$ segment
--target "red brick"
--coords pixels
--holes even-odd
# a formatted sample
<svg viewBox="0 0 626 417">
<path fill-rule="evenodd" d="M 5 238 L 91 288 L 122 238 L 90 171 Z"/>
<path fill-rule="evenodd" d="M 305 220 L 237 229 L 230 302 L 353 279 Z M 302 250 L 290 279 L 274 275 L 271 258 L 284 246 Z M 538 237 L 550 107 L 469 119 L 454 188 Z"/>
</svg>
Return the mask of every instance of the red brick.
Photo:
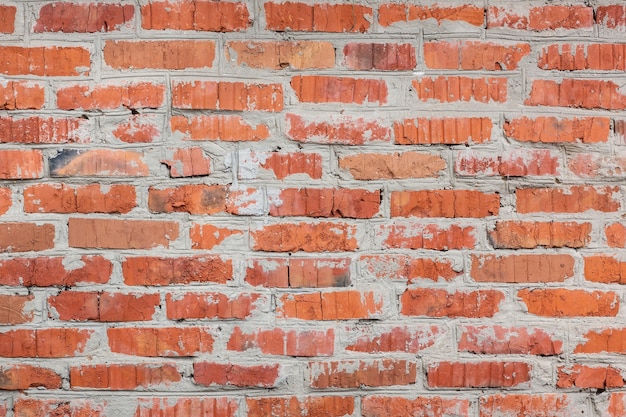
<svg viewBox="0 0 626 417">
<path fill-rule="evenodd" d="M 466 176 L 498 176 L 513 177 L 536 176 L 554 176 L 559 173 L 560 161 L 560 154 L 547 149 L 513 149 L 500 152 L 493 152 L 468 150 L 456 152 L 454 170 L 457 175 Z"/>
<path fill-rule="evenodd" d="M 226 186 L 216 185 L 194 184 L 187 184 L 175 188 L 157 189 L 150 187 L 148 197 L 148 207 L 151 212 L 158 213 L 186 212 L 193 214 L 214 214 L 226 211 L 226 202 L 229 190 Z"/>
<path fill-rule="evenodd" d="M 566 189 L 558 188 L 521 188 L 516 190 L 516 211 L 521 214 L 542 212 L 547 213 L 581 213 L 589 210 L 593 210 L 603 212 L 616 212 L 620 207 L 620 203 L 613 195 L 619 191 L 619 187 L 612 187 L 572 186 Z"/>
<path fill-rule="evenodd" d="M 336 33 L 349 32 L 354 33 L 359 32 L 363 33 L 369 30 L 372 13 L 372 8 L 360 5 L 348 4 L 329 4 L 325 3 L 311 4 L 292 2 L 277 3 L 273 2 L 267 2 L 263 5 L 265 9 L 266 29 L 280 32 L 287 31 L 330 32 Z"/>
<path fill-rule="evenodd" d="M 297 397 L 250 397 L 246 398 L 246 402 L 248 410 L 247 417 L 266 417 L 272 415 L 284 417 L 319 416 L 328 417 L 342 417 L 346 415 L 353 415 L 355 407 L 353 396 L 342 397 L 333 395 L 334 396 L 311 396 L 300 399 Z"/>
<path fill-rule="evenodd" d="M 382 247 L 386 249 L 391 248 L 416 249 L 446 250 L 461 249 L 471 249 L 475 247 L 476 241 L 474 234 L 474 226 L 463 227 L 458 225 L 451 225 L 447 228 L 439 226 L 435 224 L 415 224 L 406 226 L 399 224 L 392 224 L 390 225 L 383 225 L 377 230 L 377 234 L 385 239 L 382 243 Z"/>
<path fill-rule="evenodd" d="M 43 156 L 41 150 L 20 149 L 22 150 L 12 149 L 10 150 L 0 150 L 0 180 L 38 179 L 43 177 Z"/>
<path fill-rule="evenodd" d="M 198 147 L 194 147 L 190 148 L 180 148 L 170 152 L 171 156 L 171 159 L 161 160 L 161 163 L 166 164 L 170 170 L 170 176 L 174 178 L 202 176 L 207 176 L 211 174 L 211 159 L 206 156 L 202 148 Z"/>
<path fill-rule="evenodd" d="M 8 390 L 13 391 L 20 390 L 26 390 L 32 388 L 59 389 L 62 387 L 62 379 L 57 373 L 50 369 L 37 366 L 22 364 L 24 365 L 7 365 L 0 367 L 0 390 Z"/>
<path fill-rule="evenodd" d="M 416 65 L 415 49 L 411 44 L 383 43 L 348 43 L 343 50 L 344 59 L 343 63 L 348 69 L 365 71 L 369 70 L 386 71 L 408 71 L 413 69 Z"/>
<path fill-rule="evenodd" d="M 603 389 L 620 388 L 624 386 L 624 380 L 619 370 L 611 366 L 601 367 L 594 367 L 577 364 L 568 367 L 562 366 L 558 367 L 557 382 L 557 388 L 570 388 L 574 387 L 584 389 L 590 388 L 599 389 Z"/>
<path fill-rule="evenodd" d="M 210 224 L 191 224 L 190 233 L 191 245 L 192 249 L 212 249 L 222 243 L 229 237 L 235 235 L 244 235 L 243 231 L 234 229 L 217 227 Z"/>
<path fill-rule="evenodd" d="M 600 178 L 604 177 L 623 178 L 626 168 L 626 154 L 622 152 L 614 153 L 577 153 L 572 155 L 568 163 L 569 170 L 576 176 L 588 178 Z"/>
<path fill-rule="evenodd" d="M 470 274 L 473 280 L 480 282 L 527 283 L 552 282 L 561 282 L 574 276 L 574 259 L 571 255 L 563 254 L 513 254 L 511 255 L 471 255 L 472 268 Z"/>
<path fill-rule="evenodd" d="M 90 121 L 80 118 L 44 118 L 36 116 L 21 118 L 23 117 L 0 117 L 0 143 L 9 143 L 42 144 L 77 143 L 86 143 L 90 142 Z"/>
<path fill-rule="evenodd" d="M 409 316 L 448 317 L 452 318 L 457 317 L 478 318 L 493 317 L 499 310 L 499 304 L 504 298 L 504 293 L 494 290 L 480 290 L 469 292 L 463 292 L 459 291 L 451 293 L 442 289 L 438 289 L 416 288 L 417 289 L 407 289 L 400 298 L 401 306 L 400 311 L 402 315 Z"/>
<path fill-rule="evenodd" d="M 352 103 L 356 104 L 373 103 L 377 102 L 381 105 L 387 104 L 388 92 L 388 88 L 385 80 L 343 77 L 310 75 L 308 76 L 296 76 L 291 78 L 291 86 L 300 102 L 323 103 Z"/>
<path fill-rule="evenodd" d="M 303 174 L 307 176 L 311 179 L 322 179 L 323 163 L 322 153 L 303 153 L 297 152 L 291 153 L 252 151 L 240 151 L 239 156 L 239 168 L 238 177 L 241 179 L 257 179 L 262 175 L 260 170 L 266 170 L 271 172 L 275 178 L 281 180 L 294 175 Z"/>
<path fill-rule="evenodd" d="M 187 30 L 221 32 L 243 31 L 249 28 L 251 24 L 250 14 L 245 3 L 241 2 L 231 2 L 193 0 L 189 1 L 153 1 L 141 6 L 142 28 L 150 30 Z"/>
<path fill-rule="evenodd" d="M 406 152 L 400 153 L 396 152 L 391 154 L 375 153 L 360 153 L 339 157 L 339 166 L 341 169 L 348 170 L 354 179 L 359 180 L 394 179 L 423 178 L 430 177 L 438 177 L 446 167 L 446 162 L 441 156 L 432 154 L 416 152 Z"/>
<path fill-rule="evenodd" d="M 100 85 L 93 87 L 83 84 L 71 85 L 57 90 L 57 108 L 64 110 L 111 110 L 121 108 L 157 108 L 163 105 L 165 94 L 165 86 L 161 84 L 156 84 L 149 82 L 136 83 L 121 85 Z"/>
<path fill-rule="evenodd" d="M 153 257 L 128 257 L 122 264 L 122 272 L 125 285 L 153 286 L 180 285 L 194 283 L 215 283 L 224 284 L 233 277 L 233 266 L 231 260 L 224 260 L 219 256 L 208 255 L 190 257 L 180 256 L 175 258 Z"/>
<path fill-rule="evenodd" d="M 436 5 L 418 5 L 408 4 L 388 3 L 380 6 L 379 11 L 379 24 L 384 27 L 392 25 L 398 22 L 409 22 L 417 20 L 421 21 L 433 19 L 439 25 L 445 22 L 463 22 L 471 25 L 480 27 L 484 26 L 484 9 L 481 7 L 469 5 L 446 7 Z"/>
<path fill-rule="evenodd" d="M 17 398 L 14 404 L 14 417 L 37 417 L 60 416 L 85 417 L 105 417 L 105 402 L 101 400 L 78 399 L 74 398 L 70 399 L 39 399 L 24 397 Z"/>
<path fill-rule="evenodd" d="M 614 29 L 623 30 L 624 26 L 626 26 L 626 8 L 624 5 L 616 4 L 610 5 L 599 5 L 596 9 L 596 23 L 605 27 L 609 29 Z"/>
<path fill-rule="evenodd" d="M 410 284 L 416 280 L 427 279 L 434 281 L 441 279 L 448 281 L 453 279 L 462 274 L 450 259 L 429 258 L 415 258 L 411 256 L 394 254 L 395 255 L 365 255 L 360 257 L 361 271 L 369 273 L 376 279 L 384 279 L 403 280 Z"/>
<path fill-rule="evenodd" d="M 22 81 L 6 81 L 0 84 L 0 110 L 15 110 L 36 109 L 40 109 L 44 106 L 45 100 L 45 96 L 44 87 L 40 84 Z"/>
<path fill-rule="evenodd" d="M 12 192 L 10 188 L 0 188 L 0 215 L 4 214 L 9 210 L 12 205 Z"/>
<path fill-rule="evenodd" d="M 155 386 L 168 386 L 181 380 L 181 376 L 175 365 L 169 364 L 150 364 L 144 365 L 126 364 L 114 364 L 108 365 L 102 364 L 94 365 L 72 366 L 70 369 L 70 383 L 72 389 L 96 389 L 119 390 L 133 390 L 139 388 L 149 388 Z"/>
<path fill-rule="evenodd" d="M 152 115 L 142 114 L 138 114 L 125 117 L 123 121 L 117 124 L 112 132 L 112 135 L 119 140 L 126 143 L 150 143 L 156 141 L 162 134 L 162 127 L 156 119 Z"/>
<path fill-rule="evenodd" d="M 530 53 L 530 45 L 526 43 L 510 44 L 504 44 L 491 42 L 469 41 L 457 41 L 453 42 L 441 41 L 424 43 L 424 60 L 427 67 L 435 69 L 470 70 L 516 70 L 519 62 Z"/>
<path fill-rule="evenodd" d="M 577 345 L 573 352 L 575 354 L 579 353 L 592 354 L 604 352 L 622 354 L 626 353 L 626 329 L 620 328 L 608 328 L 600 330 L 587 332 L 584 336 L 585 340 Z"/>
<path fill-rule="evenodd" d="M 25 357 L 36 358 L 55 358 L 72 357 L 84 353 L 87 344 L 94 331 L 90 330 L 62 328 L 48 328 L 44 329 L 27 329 L 11 330 L 0 333 L 0 357 L 15 358 L 21 358 Z"/>
<path fill-rule="evenodd" d="M 375 319 L 382 314 L 384 303 L 380 295 L 373 292 L 361 292 L 352 290 L 348 291 L 320 292 L 288 294 L 280 296 L 281 305 L 277 310 L 278 316 L 284 318 L 296 318 L 304 320 L 325 320 Z"/>
<path fill-rule="evenodd" d="M 0 261 L 0 285 L 31 287 L 35 286 L 39 287 L 58 286 L 70 287 L 80 284 L 104 284 L 108 282 L 112 272 L 112 265 L 110 261 L 100 256 L 83 256 L 78 259 L 55 257 L 21 258 L 8 259 Z"/>
<path fill-rule="evenodd" d="M 0 33 L 4 33 L 9 34 L 13 33 L 15 29 L 15 20 L 17 8 L 15 6 L 7 5 L 0 5 Z"/>
<path fill-rule="evenodd" d="M 255 293 L 244 293 L 229 295 L 224 293 L 210 292 L 196 292 L 182 294 L 176 293 L 166 295 L 166 304 L 167 318 L 171 320 L 204 319 L 244 319 L 250 316 L 257 307 L 257 302 L 262 303 L 268 302 L 261 294 Z"/>
<path fill-rule="evenodd" d="M 436 78 L 428 77 L 424 77 L 419 80 L 414 80 L 412 83 L 413 88 L 417 94 L 418 99 L 425 102 L 433 101 L 444 102 L 474 102 L 487 103 L 491 102 L 504 103 L 507 99 L 507 79 L 494 77 L 484 78 L 473 78 L 457 76 L 440 76 Z"/>
<path fill-rule="evenodd" d="M 334 344 L 335 336 L 334 329 L 322 330 L 284 330 L 280 328 L 268 329 L 269 330 L 258 329 L 250 333 L 244 333 L 240 327 L 235 327 L 227 344 L 227 349 L 231 351 L 244 352 L 251 350 L 257 350 L 266 355 L 298 356 L 303 357 L 326 356 L 332 356 L 334 351 Z"/>
<path fill-rule="evenodd" d="M 430 397 L 420 396 L 414 399 L 409 399 L 400 397 L 378 396 L 368 396 L 362 398 L 362 413 L 363 417 L 384 417 L 390 415 L 400 417 L 422 416 L 429 417 L 464 416 L 470 415 L 470 401 L 465 399 L 455 399 L 436 397 Z"/>
<path fill-rule="evenodd" d="M 447 145 L 479 143 L 490 141 L 492 128 L 493 124 L 490 118 L 419 118 L 415 119 L 406 119 L 400 122 L 394 124 L 395 140 L 395 144 L 406 145 L 445 144 Z"/>
<path fill-rule="evenodd" d="M 416 384 L 417 364 L 414 362 L 403 360 L 382 359 L 369 361 L 352 361 L 348 360 L 327 362 L 310 362 L 309 366 L 311 374 L 310 383 L 312 388 L 346 388 L 375 387 Z"/>
<path fill-rule="evenodd" d="M 11 222 L 9 223 L 0 223 L 0 252 L 18 252 L 41 251 L 54 248 L 55 232 L 55 226 L 52 224 L 44 224 L 38 225 L 34 223 L 29 223 Z"/>
<path fill-rule="evenodd" d="M 270 135 L 269 129 L 266 125 L 260 124 L 254 126 L 247 124 L 241 116 L 235 115 L 202 115 L 190 117 L 175 115 L 170 119 L 170 124 L 171 130 L 182 134 L 184 140 L 217 140 L 230 142 L 249 141 L 259 141 L 267 139 Z M 191 104 L 185 104 L 186 107 Z"/>
<path fill-rule="evenodd" d="M 582 401 L 574 402 L 568 395 L 560 395 L 548 393 L 540 394 L 502 394 L 486 396 L 480 398 L 479 408 L 481 417 L 520 416 L 519 412 L 534 416 L 567 417 L 580 413 L 580 411 L 585 409 L 585 405 Z"/>
<path fill-rule="evenodd" d="M 33 303 L 34 297 L 32 294 L 28 295 L 16 295 L 0 294 L 0 325 L 13 325 L 31 322 L 34 317 L 34 310 L 38 309 Z M 0 382 L 3 380 L 0 377 Z"/>
<path fill-rule="evenodd" d="M 626 284 L 626 262 L 621 261 L 615 257 L 602 255 L 595 255 L 584 257 L 584 276 L 587 281 L 605 283 L 609 283 Z"/>
<path fill-rule="evenodd" d="M 325 120 L 320 120 L 320 115 L 314 118 L 301 116 L 290 112 L 286 116 L 286 133 L 289 139 L 300 142 L 309 143 L 353 145 L 363 145 L 372 142 L 391 142 L 391 129 L 383 124 L 376 119 L 367 119 L 353 116 L 341 115 L 333 115 L 324 118 Z"/>
<path fill-rule="evenodd" d="M 554 117 L 537 117 L 532 120 L 525 116 L 513 119 L 506 120 L 503 127 L 506 136 L 522 142 L 561 143 L 566 143 L 579 142 L 588 143 L 607 142 L 610 131 L 610 119 L 607 117 L 589 117 L 566 119 Z"/>
<path fill-rule="evenodd" d="M 381 198 L 380 191 L 370 191 L 359 189 L 339 189 L 289 188 L 278 191 L 275 199 L 270 203 L 270 215 L 279 217 L 288 216 L 331 217 L 335 217 L 365 219 L 374 217 L 379 211 Z"/>
<path fill-rule="evenodd" d="M 174 70 L 192 68 L 212 68 L 215 57 L 215 42 L 210 40 L 163 40 L 141 41 L 107 40 L 104 46 L 104 62 L 110 67 L 116 69 L 161 69 Z"/>
<path fill-rule="evenodd" d="M 48 304 L 55 311 L 50 313 L 51 318 L 57 316 L 60 320 L 69 321 L 85 321 L 92 320 L 104 322 L 150 321 L 160 305 L 160 298 L 159 294 L 120 293 L 65 291 L 55 296 L 48 297 Z"/>
<path fill-rule="evenodd" d="M 528 13 L 520 15 L 508 8 L 493 6 L 489 6 L 487 14 L 487 29 L 502 27 L 512 29 L 530 30 L 534 31 L 557 30 L 561 29 L 570 30 L 583 30 L 588 31 L 592 30 L 594 21 L 593 12 L 593 8 L 582 5 L 550 5 L 529 8 Z"/>
<path fill-rule="evenodd" d="M 617 315 L 619 308 L 619 298 L 617 293 L 613 292 L 609 292 L 560 289 L 523 289 L 518 291 L 517 295 L 526 305 L 528 312 L 535 315 L 549 317 L 602 317 L 607 316 L 612 317 Z"/>
<path fill-rule="evenodd" d="M 489 232 L 488 236 L 494 248 L 519 249 L 529 249 L 539 247 L 554 247 L 559 248 L 563 247 L 580 248 L 587 246 L 591 240 L 591 232 L 592 228 L 591 223 L 562 222 L 552 221 L 548 222 L 498 221 L 493 231 Z"/>
<path fill-rule="evenodd" d="M 57 151 L 57 155 L 49 159 L 50 171 L 50 176 L 55 177 L 88 176 L 113 177 L 147 177 L 150 173 L 149 167 L 144 160 L 144 155 L 139 152 L 121 149 L 89 149 L 85 150 L 65 149 Z"/>
<path fill-rule="evenodd" d="M 545 70 L 617 70 L 622 71 L 626 69 L 624 44 L 602 44 L 594 43 L 592 44 L 552 44 L 543 48 L 538 59 L 538 67 Z"/>
<path fill-rule="evenodd" d="M 416 328 L 404 326 L 402 327 L 393 327 L 385 331 L 379 332 L 369 327 L 351 344 L 346 346 L 345 350 L 372 354 L 387 352 L 394 352 L 417 353 L 422 351 L 432 346 L 441 335 L 441 329 L 435 326 Z M 356 333 L 351 329 L 352 334 Z"/>
<path fill-rule="evenodd" d="M 260 111 L 277 112 L 283 110 L 283 89 L 281 84 L 253 84 L 241 82 L 215 81 L 201 81 L 185 82 L 172 82 L 172 106 L 181 109 L 212 110 L 253 111 Z M 241 129 L 241 119 L 226 119 L 221 122 L 224 126 L 220 130 L 220 123 L 218 118 L 217 130 L 229 131 Z M 209 119 L 208 123 L 215 126 L 215 119 Z"/>
<path fill-rule="evenodd" d="M 193 367 L 194 371 L 193 378 L 197 384 L 209 386 L 216 385 L 224 385 L 240 387 L 250 387 L 273 388 L 278 385 L 280 366 L 276 364 L 272 365 L 244 365 L 229 363 L 196 362 Z"/>
<path fill-rule="evenodd" d="M 79 47 L 56 47 L 58 46 L 42 47 L 0 46 L 0 55 L 2 58 L 0 61 L 0 73 L 8 75 L 27 75 L 44 76 L 48 77 L 53 76 L 69 76 L 88 75 L 90 70 L 90 52 L 86 49 Z"/>
<path fill-rule="evenodd" d="M 530 366 L 522 362 L 480 362 L 476 363 L 466 362 L 440 362 L 429 365 L 426 371 L 427 375 L 427 383 L 430 388 L 509 388 L 524 385 L 528 386 L 530 381 Z"/>
<path fill-rule="evenodd" d="M 277 70 L 288 68 L 297 70 L 310 69 L 326 69 L 335 67 L 335 50 L 332 43 L 319 41 L 231 41 L 226 44 L 226 58 L 232 62 L 252 68 Z"/>
<path fill-rule="evenodd" d="M 476 218 L 486 217 L 498 214 L 500 205 L 499 195 L 494 193 L 485 193 L 474 190 L 424 190 L 420 191 L 391 191 L 391 217 L 434 217 L 457 218 L 461 217 Z"/>
<path fill-rule="evenodd" d="M 207 328 L 193 327 L 176 328 L 162 327 L 158 328 L 108 328 L 107 333 L 111 352 L 146 357 L 160 357 L 195 356 L 199 354 L 212 352 L 213 344 L 213 338 Z"/>
<path fill-rule="evenodd" d="M 250 285 L 274 288 L 313 288 L 336 287 L 345 287 L 350 285 L 350 258 L 296 258 L 290 257 L 288 258 L 276 258 L 254 259 L 250 260 L 246 269 L 245 281 Z"/>
<path fill-rule="evenodd" d="M 169 247 L 171 241 L 176 240 L 179 234 L 179 226 L 177 222 L 165 221 L 136 220 L 69 218 L 69 246 L 76 248 L 136 249 L 149 249 L 157 247 Z"/>
<path fill-rule="evenodd" d="M 625 397 L 624 393 L 610 393 L 607 402 L 604 402 L 603 406 L 600 412 L 610 417 L 618 417 L 626 412 L 626 406 Z"/>
<path fill-rule="evenodd" d="M 618 248 L 622 248 L 626 247 L 626 226 L 621 223 L 614 223 L 606 226 L 604 230 L 606 237 L 606 242 L 609 247 Z"/>
<path fill-rule="evenodd" d="M 222 397 L 186 397 L 168 398 L 150 397 L 148 398 L 139 398 L 134 417 L 194 417 L 198 415 L 204 416 L 223 417 L 234 417 L 238 415 L 238 399 Z"/>
<path fill-rule="evenodd" d="M 39 16 L 34 26 L 34 33 L 50 32 L 81 33 L 108 32 L 118 30 L 122 26 L 130 27 L 130 23 L 133 19 L 134 15 L 134 5 L 92 3 L 76 4 L 63 2 L 59 2 L 44 4 L 39 11 Z"/>
<path fill-rule="evenodd" d="M 620 86 L 612 81 L 581 79 L 563 79 L 560 83 L 552 80 L 534 80 L 532 83 L 532 88 L 529 96 L 523 104 L 533 106 L 554 106 L 589 109 L 623 110 L 626 109 L 626 96 L 622 95 L 620 91 Z"/>
<path fill-rule="evenodd" d="M 30 213 L 126 213 L 132 210 L 136 205 L 136 194 L 134 186 L 117 184 L 109 185 L 105 192 L 100 184 L 92 184 L 80 186 L 75 186 L 64 184 L 40 184 L 24 188 L 24 211 Z"/>
<path fill-rule="evenodd" d="M 458 350 L 464 352 L 468 352 L 476 354 L 513 354 L 528 355 L 551 356 L 563 354 L 563 342 L 542 328 L 506 327 L 495 325 L 493 326 L 464 326 L 459 330 L 460 335 L 458 343 Z"/>
<path fill-rule="evenodd" d="M 250 231 L 250 235 L 253 241 L 252 249 L 256 251 L 277 252 L 295 252 L 299 251 L 312 252 L 324 252 L 353 251 L 358 248 L 358 243 L 355 237 L 356 227 L 345 223 L 333 223 L 329 222 L 311 223 L 282 223 L 258 226 Z"/>
</svg>

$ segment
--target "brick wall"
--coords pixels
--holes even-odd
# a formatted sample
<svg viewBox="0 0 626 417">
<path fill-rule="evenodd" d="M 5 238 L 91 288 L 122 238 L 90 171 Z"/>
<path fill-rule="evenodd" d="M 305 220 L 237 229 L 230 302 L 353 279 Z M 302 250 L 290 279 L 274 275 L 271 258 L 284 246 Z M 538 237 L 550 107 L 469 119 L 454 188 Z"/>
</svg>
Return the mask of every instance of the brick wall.
<svg viewBox="0 0 626 417">
<path fill-rule="evenodd" d="M 626 5 L 614 0 L 569 3 L 530 1 L 314 2 L 153 0 L 92 2 L 4 1 L 0 10 L 0 417 L 74 416 L 136 417 L 390 416 L 394 417 L 626 416 L 626 307 L 622 306 L 626 278 L 626 188 L 626 89 Z"/>
</svg>

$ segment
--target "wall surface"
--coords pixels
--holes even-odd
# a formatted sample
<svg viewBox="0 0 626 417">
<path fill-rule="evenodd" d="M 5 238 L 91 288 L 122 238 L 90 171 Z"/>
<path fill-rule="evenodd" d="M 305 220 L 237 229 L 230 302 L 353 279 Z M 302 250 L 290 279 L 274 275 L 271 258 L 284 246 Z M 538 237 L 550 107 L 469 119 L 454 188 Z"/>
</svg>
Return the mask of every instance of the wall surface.
<svg viewBox="0 0 626 417">
<path fill-rule="evenodd" d="M 187 1 L 48 2 L 4 0 L 0 10 L 0 416 L 204 417 L 335 416 L 395 417 L 626 416 L 626 309 L 623 286 L 626 282 L 626 128 L 626 4 L 613 0 L 563 3 L 534 1 L 349 2 Z"/>
</svg>

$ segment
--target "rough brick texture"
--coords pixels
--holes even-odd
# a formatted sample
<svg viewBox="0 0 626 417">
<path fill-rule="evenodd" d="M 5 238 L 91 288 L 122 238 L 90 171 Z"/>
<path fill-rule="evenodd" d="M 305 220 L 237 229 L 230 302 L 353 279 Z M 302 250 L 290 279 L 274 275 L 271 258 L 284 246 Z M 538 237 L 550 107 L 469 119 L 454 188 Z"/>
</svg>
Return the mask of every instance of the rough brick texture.
<svg viewBox="0 0 626 417">
<path fill-rule="evenodd" d="M 626 5 L 616 0 L 377 0 L 0 0 L 0 417 L 626 417 L 626 310 L 624 306 L 626 278 Z"/>
</svg>

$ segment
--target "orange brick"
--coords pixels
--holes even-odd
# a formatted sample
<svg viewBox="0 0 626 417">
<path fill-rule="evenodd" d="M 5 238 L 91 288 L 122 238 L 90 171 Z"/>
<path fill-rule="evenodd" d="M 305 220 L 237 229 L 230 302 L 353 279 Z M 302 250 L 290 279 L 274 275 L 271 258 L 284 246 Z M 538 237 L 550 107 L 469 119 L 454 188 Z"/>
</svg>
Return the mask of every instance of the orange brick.
<svg viewBox="0 0 626 417">
<path fill-rule="evenodd" d="M 499 304 L 504 298 L 504 294 L 496 290 L 481 290 L 469 292 L 463 292 L 459 291 L 452 293 L 445 290 L 437 289 L 418 288 L 416 289 L 407 289 L 400 298 L 401 306 L 400 313 L 405 316 L 454 317 L 482 318 L 489 317 L 493 317 L 499 310 Z"/>
<path fill-rule="evenodd" d="M 561 282 L 574 276 L 574 259 L 571 255 L 563 254 L 514 254 L 501 256 L 495 255 L 472 255 L 472 266 L 470 275 L 475 281 L 484 282 L 527 283 L 550 282 Z"/>
<path fill-rule="evenodd" d="M 44 76 L 48 77 L 53 76 L 69 76 L 88 75 L 90 70 L 91 63 L 90 58 L 90 52 L 86 49 L 79 47 L 58 47 L 54 46 L 46 47 L 30 47 L 8 46 L 0 46 L 0 54 L 3 58 L 0 62 L 0 73 L 8 75 L 29 75 Z"/>
<path fill-rule="evenodd" d="M 181 109 L 229 110 L 238 111 L 260 111 L 277 112 L 283 110 L 283 90 L 281 84 L 250 84 L 242 82 L 212 81 L 196 81 L 192 82 L 172 82 L 172 106 Z M 227 119 L 222 122 L 240 124 L 239 119 Z"/>
<path fill-rule="evenodd" d="M 607 117 L 590 117 L 566 119 L 554 117 L 537 117 L 533 119 L 526 117 L 521 117 L 514 119 L 506 120 L 503 127 L 506 136 L 522 142 L 560 143 L 581 142 L 586 143 L 607 142 L 610 131 L 610 119 Z"/>
<path fill-rule="evenodd" d="M 243 31 L 249 28 L 251 24 L 250 14 L 245 3 L 241 2 L 230 2 L 195 0 L 189 1 L 153 1 L 141 6 L 142 28 L 149 30 L 187 30 L 221 32 Z"/>
<path fill-rule="evenodd" d="M 582 290 L 556 289 L 523 289 L 518 292 L 518 297 L 525 303 L 529 313 L 540 316 L 553 317 L 583 317 L 616 316 L 619 309 L 619 299 L 617 293 L 596 291 L 591 292 Z"/>
<path fill-rule="evenodd" d="M 460 76 L 440 76 L 436 78 L 426 77 L 412 81 L 413 87 L 417 94 L 418 99 L 425 102 L 432 100 L 445 103 L 452 102 L 474 102 L 487 103 L 492 102 L 499 103 L 503 103 L 507 101 L 507 79 L 495 77 L 481 78 L 472 78 Z"/>
<path fill-rule="evenodd" d="M 311 75 L 309 76 L 296 76 L 291 78 L 291 86 L 300 102 L 323 103 L 352 103 L 356 104 L 373 103 L 377 102 L 381 105 L 387 104 L 388 92 L 387 83 L 383 80 L 343 77 L 319 76 Z"/>
<path fill-rule="evenodd" d="M 110 67 L 116 69 L 161 69 L 174 70 L 190 68 L 212 68 L 215 57 L 215 42 L 208 40 L 165 40 L 143 41 L 107 40 L 104 46 L 104 62 Z"/>
<path fill-rule="evenodd" d="M 485 193 L 474 190 L 425 190 L 421 191 L 391 191 L 391 217 L 436 217 L 457 218 L 461 217 L 478 218 L 486 217 L 498 214 L 500 205 L 499 194 Z"/>
<path fill-rule="evenodd" d="M 305 320 L 325 320 L 373 319 L 382 315 L 384 303 L 379 294 L 372 292 L 346 291 L 335 291 L 333 292 L 324 292 L 289 294 L 280 296 L 281 305 L 277 310 L 277 314 L 283 318 L 295 318 Z"/>
<path fill-rule="evenodd" d="M 521 59 L 530 54 L 530 45 L 526 43 L 510 44 L 505 44 L 490 42 L 468 41 L 457 41 L 453 42 L 441 41 L 424 43 L 424 59 L 427 67 L 435 69 L 476 70 L 516 70 Z"/>
<path fill-rule="evenodd" d="M 614 194 L 619 191 L 618 187 L 612 187 L 572 186 L 568 189 L 556 188 L 521 188 L 516 190 L 516 197 L 517 201 L 516 206 L 517 212 L 524 214 L 541 212 L 548 213 L 580 213 L 592 210 L 603 212 L 616 212 L 620 207 L 620 201 L 615 199 Z"/>
<path fill-rule="evenodd" d="M 325 3 L 311 4 L 292 2 L 277 3 L 267 1 L 264 5 L 266 20 L 266 29 L 276 31 L 289 31 L 330 32 L 338 33 L 347 32 L 367 32 L 371 26 L 369 18 L 373 15 L 372 8 L 360 5 L 348 4 L 329 4 Z"/>
<path fill-rule="evenodd" d="M 490 141 L 493 123 L 490 118 L 419 118 L 415 119 L 406 119 L 400 122 L 394 124 L 395 140 L 395 144 L 408 145 L 444 144 L 448 145 L 461 144 L 481 143 Z"/>
</svg>

